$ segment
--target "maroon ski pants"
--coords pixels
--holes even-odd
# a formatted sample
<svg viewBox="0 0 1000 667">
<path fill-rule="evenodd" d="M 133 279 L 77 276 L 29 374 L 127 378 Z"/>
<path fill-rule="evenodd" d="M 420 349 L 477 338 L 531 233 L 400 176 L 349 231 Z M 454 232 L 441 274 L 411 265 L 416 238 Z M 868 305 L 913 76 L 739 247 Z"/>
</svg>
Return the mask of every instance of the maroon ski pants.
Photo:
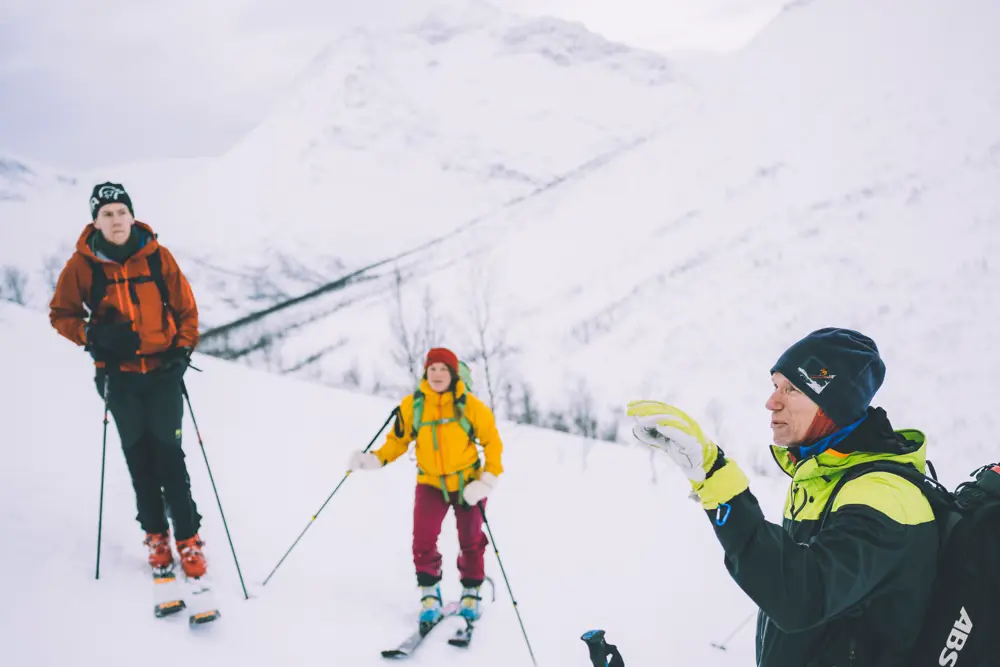
<svg viewBox="0 0 1000 667">
<path fill-rule="evenodd" d="M 446 501 L 440 489 L 426 484 L 417 484 L 415 494 L 413 533 L 413 557 L 419 586 L 433 586 L 442 579 L 442 557 L 437 547 L 443 521 L 449 509 L 454 507 L 460 549 L 457 565 L 463 586 L 480 586 L 485 576 L 484 567 L 484 554 L 489 541 L 482 529 L 483 519 L 479 507 L 463 505 L 457 492 L 450 492 L 451 502 Z M 486 499 L 481 502 L 485 509 Z"/>
</svg>

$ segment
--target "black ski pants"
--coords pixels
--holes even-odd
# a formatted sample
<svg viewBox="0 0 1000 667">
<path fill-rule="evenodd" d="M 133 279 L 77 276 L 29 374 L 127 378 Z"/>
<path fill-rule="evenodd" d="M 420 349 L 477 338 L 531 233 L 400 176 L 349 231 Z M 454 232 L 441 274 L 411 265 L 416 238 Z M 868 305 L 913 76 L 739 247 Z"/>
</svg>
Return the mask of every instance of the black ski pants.
<svg viewBox="0 0 1000 667">
<path fill-rule="evenodd" d="M 137 514 L 136 518 L 143 530 L 150 533 L 165 533 L 168 528 L 168 513 L 173 522 L 175 540 L 188 539 L 198 532 L 201 519 L 192 495 L 182 444 L 182 423 L 184 408 L 181 384 L 184 366 L 165 370 L 156 370 L 146 374 L 112 371 L 109 376 L 108 407 L 114 417 L 136 498 Z M 95 380 L 98 392 L 103 397 L 105 371 L 99 370 Z"/>
</svg>

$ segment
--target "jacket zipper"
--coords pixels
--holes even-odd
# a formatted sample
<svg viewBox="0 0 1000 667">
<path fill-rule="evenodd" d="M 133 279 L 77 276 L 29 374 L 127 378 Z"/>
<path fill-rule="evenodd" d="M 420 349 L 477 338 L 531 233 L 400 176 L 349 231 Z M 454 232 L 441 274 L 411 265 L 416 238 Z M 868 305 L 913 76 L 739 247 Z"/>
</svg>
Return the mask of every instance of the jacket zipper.
<svg viewBox="0 0 1000 667">
<path fill-rule="evenodd" d="M 442 478 L 442 483 L 446 483 L 445 470 L 442 447 L 443 441 L 442 425 L 440 422 L 443 418 L 443 406 L 442 397 L 439 396 L 439 400 L 438 423 L 436 427 L 438 435 L 437 442 L 438 444 L 437 451 L 439 467 Z"/>
<path fill-rule="evenodd" d="M 808 501 L 808 493 L 803 490 L 803 503 L 796 509 L 795 505 L 798 494 L 801 487 L 799 486 L 794 486 L 792 491 L 791 508 L 791 517 L 794 521 L 802 510 L 803 510 Z"/>
</svg>

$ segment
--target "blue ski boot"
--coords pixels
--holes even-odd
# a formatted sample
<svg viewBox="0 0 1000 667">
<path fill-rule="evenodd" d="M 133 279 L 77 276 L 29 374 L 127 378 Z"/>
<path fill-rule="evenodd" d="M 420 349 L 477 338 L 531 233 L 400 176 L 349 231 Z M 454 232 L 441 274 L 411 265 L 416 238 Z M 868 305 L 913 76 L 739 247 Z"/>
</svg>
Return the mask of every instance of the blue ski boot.
<svg viewBox="0 0 1000 667">
<path fill-rule="evenodd" d="M 440 621 L 443 615 L 440 586 L 423 586 L 421 589 L 421 611 L 419 617 L 420 630 L 424 634 Z"/>
<path fill-rule="evenodd" d="M 468 621 L 471 622 L 478 620 L 481 616 L 480 603 L 481 598 L 480 593 L 480 588 L 478 587 L 463 587 L 461 597 L 459 614 Z"/>
</svg>

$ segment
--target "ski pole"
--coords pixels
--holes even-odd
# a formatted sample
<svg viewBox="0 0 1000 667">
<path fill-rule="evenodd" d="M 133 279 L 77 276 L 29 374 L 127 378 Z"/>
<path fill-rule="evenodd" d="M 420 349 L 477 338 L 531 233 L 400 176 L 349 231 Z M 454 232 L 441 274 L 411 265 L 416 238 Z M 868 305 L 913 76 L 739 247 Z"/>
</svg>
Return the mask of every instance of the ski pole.
<svg viewBox="0 0 1000 667">
<path fill-rule="evenodd" d="M 537 667 L 537 663 L 532 649 L 518 608 L 518 604 L 514 596 L 508 579 L 504 569 L 497 545 L 488 522 L 484 508 L 481 501 L 476 505 L 479 509 L 491 541 L 494 547 L 494 552 L 496 556 L 516 614 L 533 664 Z"/>
<path fill-rule="evenodd" d="M 191 405 L 191 401 L 183 379 L 181 382 L 181 389 L 187 402 L 188 407 L 195 429 L 200 448 L 202 453 L 217 502 L 224 527 L 234 559 L 244 596 L 248 600 L 249 598 L 228 527 L 224 514 L 219 496 L 210 467 L 198 425 Z"/>
<path fill-rule="evenodd" d="M 310 520 L 297 538 L 285 553 L 271 572 L 264 581 L 262 585 L 266 585 L 281 565 L 286 559 L 308 530 L 332 498 L 339 490 L 352 472 L 348 471 L 327 498 L 319 509 L 312 515 Z M 391 412 L 391 413 L 367 446 L 363 451 L 367 453 L 377 440 L 393 418 L 397 415 L 398 407 Z"/>
<path fill-rule="evenodd" d="M 101 476 L 99 510 L 99 518 L 97 542 L 97 549 L 95 579 L 99 580 L 100 566 L 101 544 L 103 513 L 103 503 L 105 470 L 106 450 L 107 430 L 109 421 L 108 416 L 109 374 L 105 373 L 103 388 L 104 409 L 103 428 L 102 451 Z"/>
<path fill-rule="evenodd" d="M 757 612 L 753 612 L 745 618 L 721 643 L 711 642 L 712 647 L 725 651 L 728 650 L 726 645 L 750 620 L 756 616 Z"/>
</svg>

